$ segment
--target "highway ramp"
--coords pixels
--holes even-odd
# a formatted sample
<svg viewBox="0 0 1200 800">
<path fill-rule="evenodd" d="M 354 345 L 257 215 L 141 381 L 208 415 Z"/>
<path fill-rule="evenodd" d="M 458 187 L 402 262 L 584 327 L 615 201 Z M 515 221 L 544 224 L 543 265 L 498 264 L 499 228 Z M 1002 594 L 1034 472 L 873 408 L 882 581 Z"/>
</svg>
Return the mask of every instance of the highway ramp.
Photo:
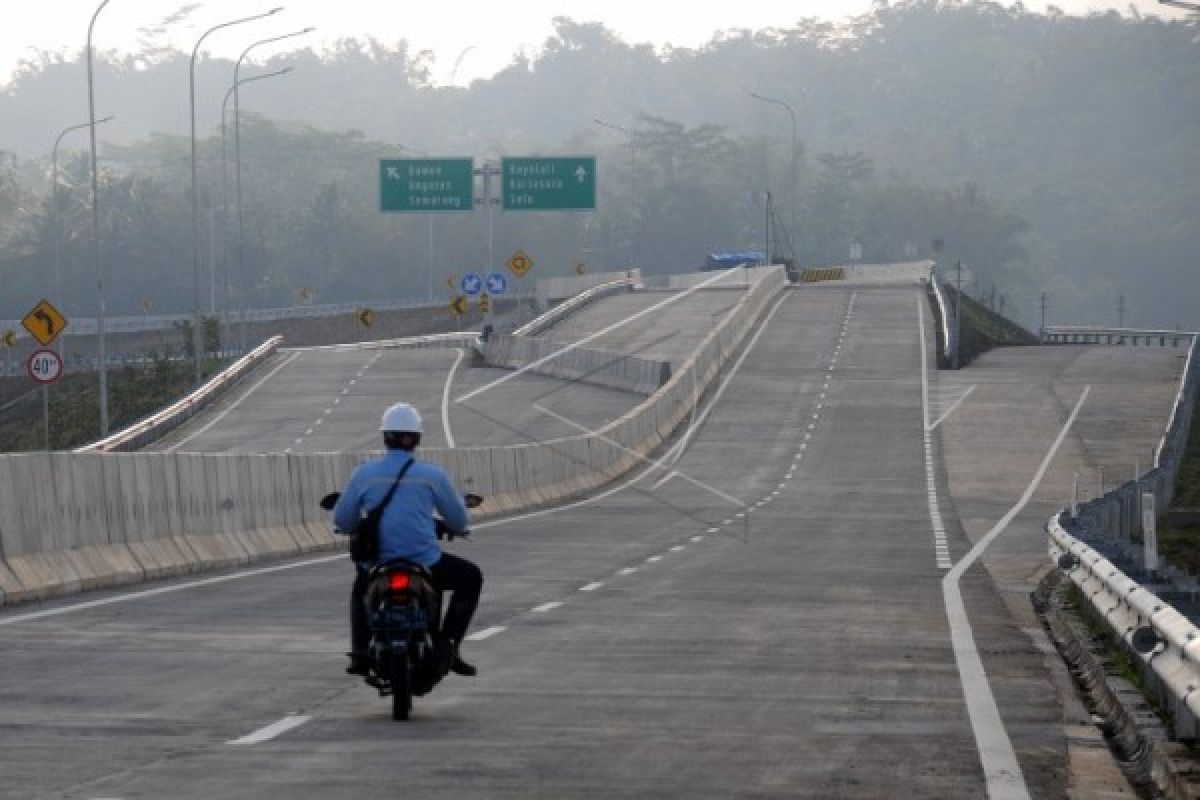
<svg viewBox="0 0 1200 800">
<path fill-rule="evenodd" d="M 342 673 L 350 565 L 337 557 L 102 606 L 78 605 L 60 616 L 21 619 L 19 610 L 0 613 L 0 668 L 10 679 L 0 686 L 0 796 L 117 797 L 329 798 L 395 790 L 426 797 L 917 797 L 985 797 L 986 785 L 949 637 L 923 467 L 921 318 L 928 362 L 934 337 L 922 290 L 916 288 L 788 290 L 757 338 L 677 463 L 662 464 L 587 502 L 478 526 L 473 540 L 453 547 L 483 565 L 488 584 L 467 653 L 482 669 L 475 680 L 452 678 L 418 706 L 409 724 L 392 723 L 388 704 Z M 1003 718 L 1032 797 L 1063 796 L 1065 740 L 1041 653 L 1032 650 L 982 567 L 964 576 L 963 588 L 985 663 L 1001 697 Z M 299 724 L 255 745 L 229 742 L 287 719 Z M 946 547 L 959 559 L 970 542 L 951 524 Z"/>
</svg>

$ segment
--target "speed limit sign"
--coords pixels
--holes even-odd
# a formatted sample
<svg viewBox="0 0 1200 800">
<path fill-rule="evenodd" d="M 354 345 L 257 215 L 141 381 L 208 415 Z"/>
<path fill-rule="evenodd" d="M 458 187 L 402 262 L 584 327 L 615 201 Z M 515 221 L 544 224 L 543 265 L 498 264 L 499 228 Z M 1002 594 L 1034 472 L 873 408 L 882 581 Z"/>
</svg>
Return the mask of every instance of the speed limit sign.
<svg viewBox="0 0 1200 800">
<path fill-rule="evenodd" d="M 54 383 L 61 378 L 63 371 L 63 363 L 59 354 L 53 350 L 45 349 L 39 349 L 32 353 L 27 363 L 29 376 L 36 382 L 43 384 Z"/>
</svg>

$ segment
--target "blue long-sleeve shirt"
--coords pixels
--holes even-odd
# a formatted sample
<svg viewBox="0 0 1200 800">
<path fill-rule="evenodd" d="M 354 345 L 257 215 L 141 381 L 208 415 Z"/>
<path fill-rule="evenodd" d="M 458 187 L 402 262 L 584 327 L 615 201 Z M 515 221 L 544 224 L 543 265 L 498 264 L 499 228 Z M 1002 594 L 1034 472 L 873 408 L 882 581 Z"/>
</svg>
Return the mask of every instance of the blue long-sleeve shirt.
<svg viewBox="0 0 1200 800">
<path fill-rule="evenodd" d="M 437 539 L 433 515 L 435 509 L 453 531 L 465 531 L 470 523 L 467 509 L 446 472 L 434 464 L 415 461 L 401 481 L 383 514 L 380 526 L 380 561 L 396 558 L 404 558 L 430 567 L 440 559 L 442 551 Z M 333 511 L 334 524 L 339 532 L 349 533 L 361 517 L 381 503 L 399 472 L 412 455 L 409 451 L 389 450 L 383 457 L 359 465 L 353 472 Z"/>
</svg>

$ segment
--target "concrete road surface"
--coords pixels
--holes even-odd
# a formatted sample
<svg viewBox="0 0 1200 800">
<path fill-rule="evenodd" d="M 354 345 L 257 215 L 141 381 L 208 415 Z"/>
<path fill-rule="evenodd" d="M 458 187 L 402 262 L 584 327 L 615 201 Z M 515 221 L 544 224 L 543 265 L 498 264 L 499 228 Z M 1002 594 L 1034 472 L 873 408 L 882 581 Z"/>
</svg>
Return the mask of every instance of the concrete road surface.
<svg viewBox="0 0 1200 800">
<path fill-rule="evenodd" d="M 635 476 L 590 501 L 478 526 L 472 540 L 453 547 L 482 566 L 488 582 L 465 654 L 481 668 L 476 679 L 451 678 L 416 706 L 412 721 L 394 724 L 388 703 L 342 672 L 350 566 L 343 558 L 326 557 L 147 589 L 0 612 L 0 797 L 108 798 L 629 797 L 980 798 L 998 781 L 1015 796 L 1063 797 L 1067 782 L 1067 738 L 1051 672 L 981 564 L 964 571 L 960 585 L 973 634 L 968 649 L 981 657 L 988 680 L 964 689 L 947 619 L 939 543 L 958 562 L 969 548 L 938 470 L 933 484 L 947 532 L 936 538 L 931 523 L 923 433 L 920 290 L 847 288 L 786 292 L 678 463 Z M 976 739 L 1008 743 L 1018 771 L 986 775 Z M 967 708 L 986 689 L 998 700 L 998 723 L 981 727 Z M 923 337 L 928 362 L 934 336 L 926 310 Z"/>
</svg>

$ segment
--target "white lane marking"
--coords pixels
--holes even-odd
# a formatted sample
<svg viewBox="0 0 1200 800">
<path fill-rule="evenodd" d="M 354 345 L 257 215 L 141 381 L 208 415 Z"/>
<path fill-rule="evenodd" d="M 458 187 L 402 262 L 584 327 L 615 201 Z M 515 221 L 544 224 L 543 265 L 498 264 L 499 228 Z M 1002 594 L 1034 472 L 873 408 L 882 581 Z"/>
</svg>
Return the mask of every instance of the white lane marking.
<svg viewBox="0 0 1200 800">
<path fill-rule="evenodd" d="M 168 586 L 138 591 L 127 594 L 22 614 L 0 617 L 0 626 L 4 626 L 96 608 L 200 587 L 220 584 L 234 580 L 285 571 L 330 562 L 349 557 L 344 553 L 288 564 L 256 569 Z"/>
<path fill-rule="evenodd" d="M 341 401 L 341 397 L 335 397 L 333 401 L 334 406 L 335 405 L 339 405 Z"/>
<path fill-rule="evenodd" d="M 670 552 L 679 552 L 685 549 L 683 545 L 675 545 L 670 548 Z"/>
<path fill-rule="evenodd" d="M 696 543 L 703 541 L 705 537 L 702 535 L 695 535 L 690 537 L 690 541 Z M 711 529 L 715 532 L 717 529 Z"/>
<path fill-rule="evenodd" d="M 805 433 L 805 440 L 811 440 L 813 434 L 809 433 Z"/>
<path fill-rule="evenodd" d="M 714 534 L 719 532 L 719 528 L 715 527 L 710 527 L 712 528 L 707 529 L 707 533 L 712 534 Z"/>
<path fill-rule="evenodd" d="M 302 443 L 304 439 L 302 437 L 294 439 L 294 445 L 298 445 Z"/>
<path fill-rule="evenodd" d="M 532 608 L 530 612 L 537 613 L 546 613 L 561 607 L 565 604 L 560 601 L 551 601 Z"/>
<path fill-rule="evenodd" d="M 531 407 L 539 412 L 550 416 L 595 438 L 632 455 L 636 458 L 656 468 L 664 466 L 665 458 L 653 460 L 624 445 L 613 439 L 538 404 L 534 403 Z M 691 477 L 682 471 L 675 470 L 676 475 L 684 480 L 721 498 L 734 505 L 743 507 L 747 505 L 741 500 L 709 484 Z"/>
<path fill-rule="evenodd" d="M 0 617 L 0 627 L 12 624 L 71 613 L 214 584 L 330 562 L 349 557 L 345 552 L 335 555 L 278 566 L 246 570 L 231 574 L 170 586 L 138 591 L 123 595 L 7 617 Z M 595 504 L 624 490 L 641 481 L 658 467 L 651 466 L 629 480 L 598 494 L 568 504 L 475 524 L 472 529 L 478 530 L 521 522 L 538 517 L 551 515 Z M 755 333 L 696 423 L 701 425 L 760 338 L 778 309 L 792 295 L 784 291 Z M 480 640 L 488 638 L 506 630 L 505 626 L 496 626 L 467 636 L 466 640 Z M 294 351 L 287 360 L 298 356 L 304 351 Z M 382 356 L 380 352 L 370 361 L 371 365 Z M 303 438 L 296 438 L 295 444 L 303 443 Z M 661 557 L 652 557 L 648 561 L 658 561 Z M 728 525 L 733 520 L 726 520 L 723 524 Z M 715 527 L 711 532 L 720 532 Z"/>
<path fill-rule="evenodd" d="M 977 384 L 972 384 L 969 388 L 958 397 L 944 412 L 929 428 L 934 429 L 952 414 L 963 401 L 977 388 Z"/>
<path fill-rule="evenodd" d="M 499 634 L 507 630 L 507 626 L 493 626 L 465 636 L 468 641 L 479 641 L 487 639 Z"/>
<path fill-rule="evenodd" d="M 657 489 L 673 478 L 679 475 L 678 470 L 672 470 L 652 485 L 651 489 Z"/>
<path fill-rule="evenodd" d="M 199 429 L 178 442 L 165 449 L 165 452 L 173 452 L 209 430 L 220 422 L 231 412 L 259 388 L 277 373 L 292 362 L 300 355 L 299 351 L 290 354 L 278 365 L 257 382 L 246 392 L 228 407 Z"/>
<path fill-rule="evenodd" d="M 319 418 L 315 421 L 314 426 L 314 428 L 323 424 L 323 418 Z"/>
<path fill-rule="evenodd" d="M 657 555 L 646 558 L 646 563 L 656 563 L 662 559 L 662 555 Z"/>
<path fill-rule="evenodd" d="M 618 571 L 619 575 L 625 576 L 633 574 L 638 571 L 638 567 L 626 567 Z"/>
<path fill-rule="evenodd" d="M 285 448 L 284 453 L 285 454 L 290 454 L 292 451 L 292 447 L 287 447 L 289 448 Z"/>
<path fill-rule="evenodd" d="M 989 799 L 1024 800 L 1030 796 L 1019 764 L 1001 718 L 978 651 L 959 585 L 962 576 L 1026 505 L 1032 497 L 1060 446 L 1078 416 L 1091 389 L 1089 384 L 1083 390 L 1071 414 L 1048 451 L 1021 498 L 995 525 L 944 577 L 942 582 L 945 608 L 951 631 L 953 649 L 972 727 L 985 775 Z"/>
<path fill-rule="evenodd" d="M 924 298 L 918 296 L 917 301 L 920 353 L 922 416 L 922 430 L 928 511 L 930 517 L 935 547 L 935 561 L 938 569 L 949 569 L 954 565 L 949 557 L 942 555 L 938 548 L 947 544 L 946 533 L 938 502 L 931 428 L 928 423 L 929 419 L 929 387 L 928 380 L 927 341 L 925 333 L 923 308 Z"/>
<path fill-rule="evenodd" d="M 348 388 L 344 388 L 341 393 L 344 396 L 348 395 L 350 391 L 350 389 Z M 351 384 L 357 382 L 352 380 Z"/>
<path fill-rule="evenodd" d="M 328 415 L 332 413 L 333 408 L 326 408 L 323 412 L 324 415 Z"/>
<path fill-rule="evenodd" d="M 449 409 L 451 388 L 455 374 L 465 355 L 464 348 L 455 348 L 457 355 L 454 363 L 449 371 L 444 385 L 441 408 L 443 429 L 448 448 L 457 447 L 451 430 Z"/>
<path fill-rule="evenodd" d="M 234 745 L 247 745 L 258 744 L 275 738 L 308 722 L 312 717 L 305 715 L 289 715 L 280 720 L 242 737 L 228 741 L 227 744 Z"/>
<path fill-rule="evenodd" d="M 577 341 L 560 348 L 549 354 L 502 376 L 455 399 L 455 403 L 463 403 L 485 392 L 578 348 L 635 320 L 658 311 L 691 295 L 703 288 L 729 277 L 736 267 L 716 273 L 713 277 L 616 322 Z"/>
<path fill-rule="evenodd" d="M 578 589 L 578 591 L 583 592 L 592 592 L 603 587 L 605 584 L 602 582 L 593 582 L 583 586 Z"/>
<path fill-rule="evenodd" d="M 313 434 L 314 429 L 311 427 L 305 431 L 305 436 L 308 436 Z"/>
</svg>

